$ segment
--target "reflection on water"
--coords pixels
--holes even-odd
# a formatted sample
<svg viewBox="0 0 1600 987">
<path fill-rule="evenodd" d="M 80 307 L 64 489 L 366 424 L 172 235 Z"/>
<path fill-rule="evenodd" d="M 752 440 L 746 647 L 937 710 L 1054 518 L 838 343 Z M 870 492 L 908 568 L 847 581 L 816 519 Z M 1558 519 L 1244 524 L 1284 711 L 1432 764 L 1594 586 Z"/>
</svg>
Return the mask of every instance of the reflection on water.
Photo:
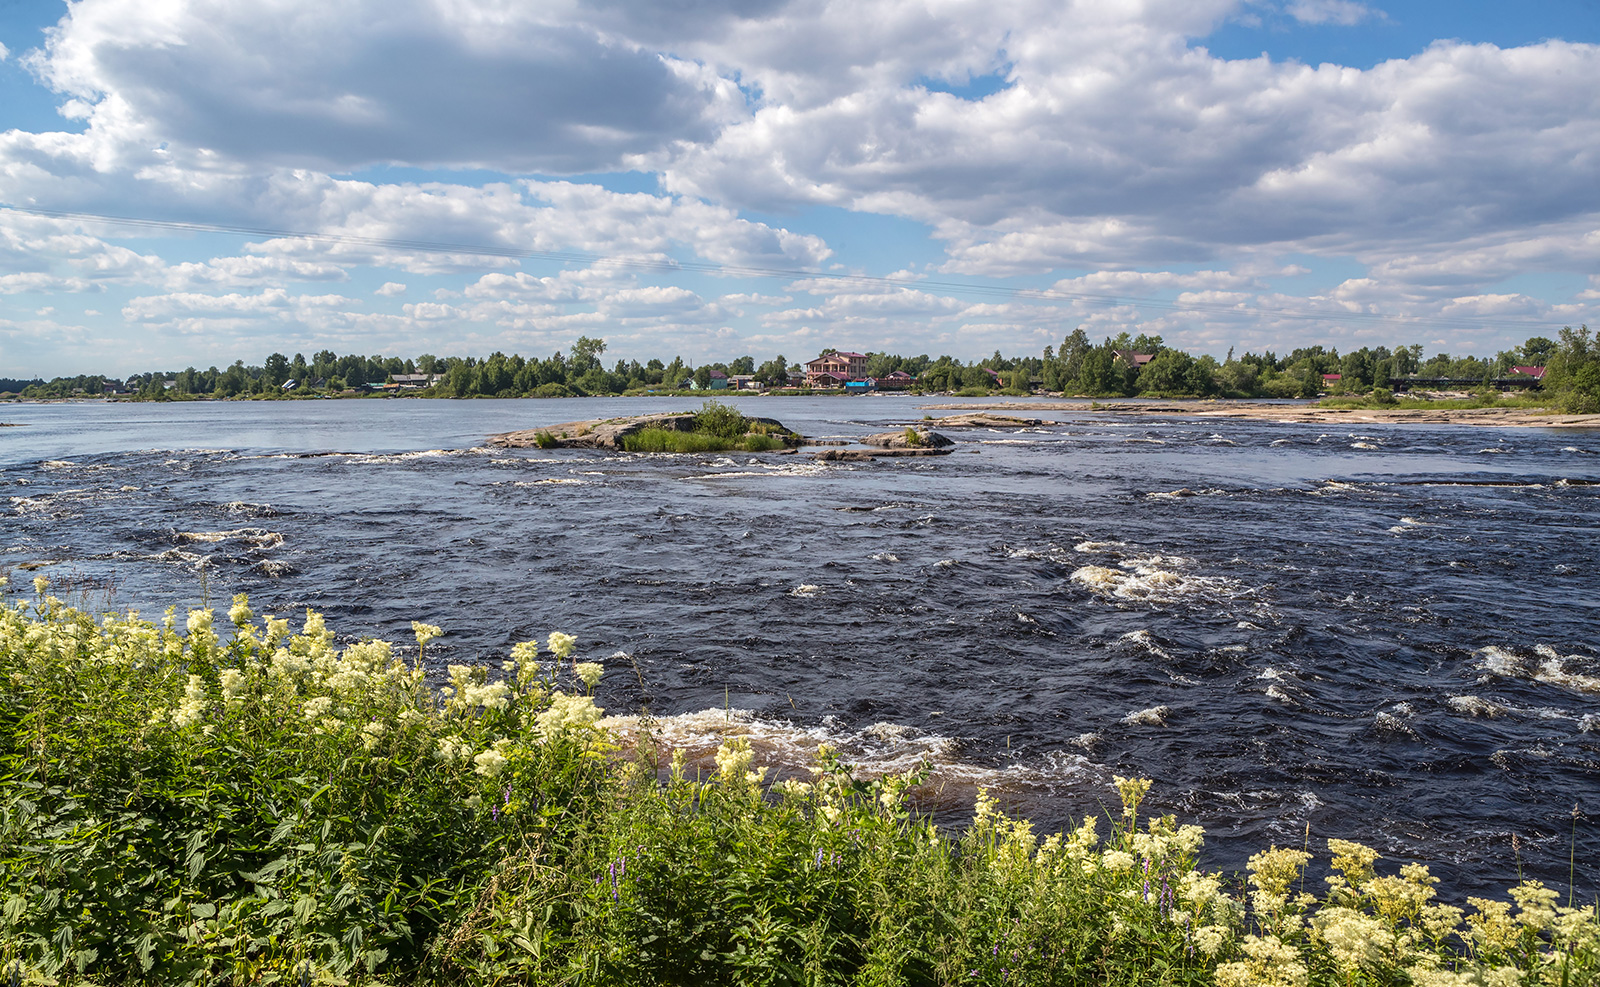
<svg viewBox="0 0 1600 987">
<path fill-rule="evenodd" d="M 445 625 L 430 662 L 497 661 L 512 643 L 560 629 L 576 632 L 587 657 L 614 654 L 599 698 L 627 732 L 646 730 L 705 759 L 727 733 L 744 733 L 779 774 L 804 771 L 819 741 L 877 773 L 933 764 L 923 807 L 957 822 L 979 784 L 992 787 L 1048 828 L 1102 808 L 1111 773 L 1156 777 L 1153 805 L 1206 823 L 1211 865 L 1232 869 L 1264 844 L 1330 836 L 1368 839 L 1393 858 L 1429 858 L 1457 893 L 1513 880 L 1512 833 L 1530 874 L 1564 884 L 1572 806 L 1600 797 L 1600 655 L 1594 643 L 1600 440 L 1581 432 L 1364 425 L 1359 435 L 1308 425 L 1055 414 L 1043 428 L 952 430 L 957 452 L 944 458 L 822 464 L 802 454 L 635 455 L 486 448 L 489 433 L 576 419 L 696 407 L 695 400 L 6 406 L 0 420 L 27 423 L 0 431 L 0 567 L 39 566 L 62 593 L 98 606 L 194 605 L 246 590 L 260 611 L 324 610 L 341 632 L 407 641 L 413 617 Z M 914 398 L 743 400 L 812 437 L 848 439 L 922 418 Z M 1580 821 L 1578 859 L 1600 859 L 1600 837 Z M 1579 895 L 1595 891 L 1596 875 L 1580 873 Z"/>
</svg>

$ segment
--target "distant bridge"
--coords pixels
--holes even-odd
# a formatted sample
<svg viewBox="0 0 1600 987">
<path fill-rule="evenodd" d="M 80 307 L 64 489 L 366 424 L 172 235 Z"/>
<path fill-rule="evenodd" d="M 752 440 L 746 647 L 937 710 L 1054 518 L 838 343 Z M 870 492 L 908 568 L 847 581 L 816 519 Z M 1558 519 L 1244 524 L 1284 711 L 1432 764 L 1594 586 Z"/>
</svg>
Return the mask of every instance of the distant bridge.
<svg viewBox="0 0 1600 987">
<path fill-rule="evenodd" d="M 1508 377 L 1488 378 L 1410 377 L 1391 377 L 1388 381 L 1391 390 L 1403 392 L 1413 388 L 1436 389 L 1474 389 L 1490 385 L 1499 389 L 1533 389 L 1541 386 L 1541 378 L 1521 374 Z"/>
</svg>

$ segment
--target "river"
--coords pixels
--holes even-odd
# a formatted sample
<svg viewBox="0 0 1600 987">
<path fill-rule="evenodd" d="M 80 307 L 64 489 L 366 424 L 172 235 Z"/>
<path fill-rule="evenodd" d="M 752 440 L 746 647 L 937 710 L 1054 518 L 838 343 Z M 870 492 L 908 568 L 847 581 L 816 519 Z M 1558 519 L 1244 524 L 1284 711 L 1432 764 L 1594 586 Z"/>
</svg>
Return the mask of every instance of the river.
<svg viewBox="0 0 1600 987">
<path fill-rule="evenodd" d="M 563 629 L 609 668 L 597 697 L 613 714 L 648 710 L 661 732 L 705 755 L 726 732 L 746 732 L 776 772 L 799 771 L 822 740 L 871 770 L 900 770 L 928 757 L 936 771 L 922 807 L 959 823 L 980 784 L 1048 831 L 1113 802 L 1112 774 L 1155 778 L 1150 806 L 1206 825 L 1208 865 L 1233 871 L 1256 849 L 1336 836 L 1374 844 L 1390 861 L 1427 860 L 1449 897 L 1502 890 L 1522 871 L 1565 890 L 1573 852 L 1580 900 L 1600 891 L 1600 735 L 1600 433 L 1551 429 L 1368 425 L 1358 429 L 1062 409 L 1037 428 L 951 431 L 955 453 L 937 458 L 819 464 L 804 453 L 663 456 L 487 448 L 489 433 L 579 419 L 697 407 L 684 398 L 493 401 L 397 400 L 158 404 L 13 404 L 1 408 L 0 455 L 0 563 L 19 592 L 33 573 L 50 576 L 59 595 L 104 608 L 191 606 L 247 591 L 260 613 L 324 611 L 340 633 L 409 642 L 412 618 L 444 625 L 429 662 L 499 662 L 513 643 Z M 733 402 L 817 438 L 850 438 L 942 414 L 912 397 L 751 398 Z"/>
</svg>

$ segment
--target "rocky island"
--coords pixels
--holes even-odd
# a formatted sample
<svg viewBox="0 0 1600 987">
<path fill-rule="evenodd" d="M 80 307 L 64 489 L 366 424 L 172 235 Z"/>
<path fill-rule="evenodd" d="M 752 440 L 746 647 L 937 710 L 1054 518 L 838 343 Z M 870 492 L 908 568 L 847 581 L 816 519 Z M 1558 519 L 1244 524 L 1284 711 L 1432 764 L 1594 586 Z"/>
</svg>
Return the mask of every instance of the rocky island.
<svg viewBox="0 0 1600 987">
<path fill-rule="evenodd" d="M 488 445 L 505 448 L 582 448 L 647 452 L 703 452 L 736 450 L 756 452 L 798 447 L 804 438 L 774 419 L 745 416 L 733 408 L 710 401 L 697 412 L 654 414 L 571 422 L 490 436 Z"/>
<path fill-rule="evenodd" d="M 726 405 L 708 401 L 699 412 L 662 413 L 570 422 L 489 436 L 488 445 L 502 448 L 593 449 L 639 452 L 793 451 L 802 445 L 835 444 L 813 442 L 774 419 L 746 416 Z M 868 435 L 857 441 L 866 448 L 830 448 L 812 455 L 823 461 L 864 461 L 887 457 L 947 455 L 954 444 L 949 438 L 929 429 L 925 421 L 898 431 Z"/>
</svg>

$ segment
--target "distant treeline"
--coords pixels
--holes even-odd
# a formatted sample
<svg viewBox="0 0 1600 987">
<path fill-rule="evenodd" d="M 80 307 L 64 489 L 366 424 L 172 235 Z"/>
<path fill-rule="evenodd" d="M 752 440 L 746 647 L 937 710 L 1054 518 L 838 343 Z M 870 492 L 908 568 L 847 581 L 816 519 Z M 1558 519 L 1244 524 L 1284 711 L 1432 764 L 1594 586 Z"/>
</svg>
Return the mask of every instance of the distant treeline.
<svg viewBox="0 0 1600 987">
<path fill-rule="evenodd" d="M 1323 346 L 1297 348 L 1283 357 L 1270 351 L 1218 359 L 1168 347 L 1160 336 L 1123 334 L 1094 344 L 1080 328 L 1039 356 L 1006 357 L 997 351 L 989 358 L 968 362 L 949 356 L 868 353 L 866 377 L 882 377 L 899 370 L 914 377 L 916 392 L 1028 394 L 1039 391 L 1089 396 L 1214 397 L 1313 397 L 1327 392 L 1386 397 L 1395 378 L 1446 378 L 1487 388 L 1518 366 L 1546 366 L 1542 389 L 1552 402 L 1570 411 L 1600 411 L 1600 343 L 1585 327 L 1562 329 L 1557 340 L 1534 336 L 1519 347 L 1487 357 L 1435 354 L 1424 360 L 1422 345 L 1364 347 L 1343 354 Z M 555 397 L 711 390 L 717 377 L 749 376 L 766 387 L 804 387 L 804 369 L 781 354 L 758 364 L 752 355 L 695 366 L 682 359 L 618 360 L 608 368 L 601 359 L 607 343 L 584 336 L 569 349 L 544 358 L 493 353 L 486 358 L 424 355 L 416 357 L 342 355 L 324 349 L 310 358 L 273 353 L 259 366 L 151 371 L 119 381 L 100 375 L 27 380 L 0 378 L 0 393 L 40 398 L 95 395 L 120 389 L 141 400 L 172 400 L 318 396 L 362 393 L 401 375 L 429 375 L 429 384 L 415 393 L 435 397 Z"/>
</svg>

